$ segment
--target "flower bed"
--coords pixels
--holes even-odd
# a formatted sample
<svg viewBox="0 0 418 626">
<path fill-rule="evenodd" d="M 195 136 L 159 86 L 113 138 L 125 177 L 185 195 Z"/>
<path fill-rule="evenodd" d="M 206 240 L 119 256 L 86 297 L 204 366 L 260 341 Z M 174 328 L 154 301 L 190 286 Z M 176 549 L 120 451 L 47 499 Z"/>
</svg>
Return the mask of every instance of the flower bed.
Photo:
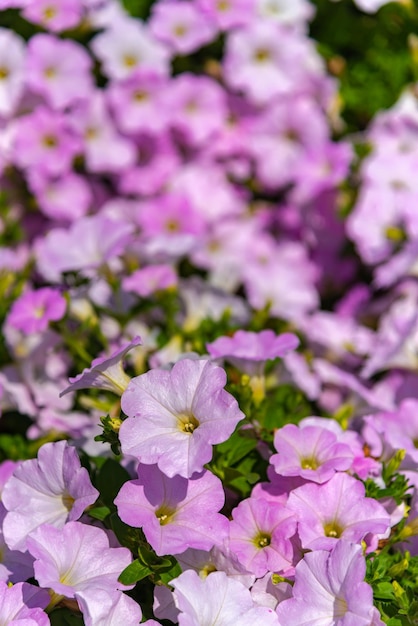
<svg viewBox="0 0 418 626">
<path fill-rule="evenodd" d="M 405 626 L 417 624 L 418 606 L 418 285 L 418 99 L 416 95 L 418 2 L 368 0 L 191 0 L 0 0 L 0 305 L 2 329 L 0 348 L 0 624 L 31 626 L 134 626 L 138 623 L 189 626 Z"/>
</svg>

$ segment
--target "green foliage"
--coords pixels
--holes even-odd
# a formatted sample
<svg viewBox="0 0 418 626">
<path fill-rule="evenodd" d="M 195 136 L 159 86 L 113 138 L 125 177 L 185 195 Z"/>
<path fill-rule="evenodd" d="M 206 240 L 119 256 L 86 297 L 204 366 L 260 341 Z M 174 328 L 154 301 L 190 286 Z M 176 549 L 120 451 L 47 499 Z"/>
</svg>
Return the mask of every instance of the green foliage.
<svg viewBox="0 0 418 626">
<path fill-rule="evenodd" d="M 122 584 L 129 585 L 134 584 L 149 576 L 154 584 L 167 584 L 181 573 L 181 568 L 176 559 L 172 556 L 159 557 L 150 547 L 141 546 L 138 550 L 138 558 L 131 563 L 120 575 L 119 580 Z"/>
<path fill-rule="evenodd" d="M 383 620 L 390 626 L 400 625 L 405 626 L 416 626 L 418 622 L 418 556 L 411 557 L 408 552 L 402 553 L 398 552 L 392 553 L 384 550 L 378 554 L 371 554 L 367 560 L 367 568 L 366 581 L 372 586 L 374 595 L 374 602 L 380 611 Z"/>
<path fill-rule="evenodd" d="M 94 484 L 101 494 L 101 501 L 112 510 L 115 510 L 115 506 L 113 502 L 120 489 L 125 482 L 131 478 L 128 472 L 115 460 L 108 458 L 100 469 L 94 480 Z"/>
<path fill-rule="evenodd" d="M 354 132 L 364 128 L 378 111 L 392 106 L 406 85 L 416 79 L 417 68 L 409 49 L 410 36 L 418 31 L 418 13 L 417 4 L 411 8 L 398 3 L 391 3 L 383 7 L 375 14 L 370 15 L 361 12 L 351 0 L 343 0 L 337 3 L 326 0 L 315 0 L 317 14 L 311 26 L 311 35 L 318 43 L 318 49 L 327 61 L 329 69 L 336 75 L 340 83 L 340 92 L 342 103 L 342 115 L 347 125 L 346 131 Z"/>
<path fill-rule="evenodd" d="M 49 616 L 50 618 L 51 626 L 81 626 L 85 623 L 81 615 L 77 615 L 68 608 L 60 608 L 58 609 L 54 609 Z"/>
</svg>

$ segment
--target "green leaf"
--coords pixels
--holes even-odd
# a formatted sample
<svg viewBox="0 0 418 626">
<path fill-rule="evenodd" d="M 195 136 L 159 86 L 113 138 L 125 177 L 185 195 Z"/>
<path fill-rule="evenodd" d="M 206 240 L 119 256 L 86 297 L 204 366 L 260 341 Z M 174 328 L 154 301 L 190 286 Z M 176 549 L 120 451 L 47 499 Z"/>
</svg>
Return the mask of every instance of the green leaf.
<svg viewBox="0 0 418 626">
<path fill-rule="evenodd" d="M 97 507 L 90 509 L 87 511 L 90 516 L 101 521 L 103 521 L 110 515 L 111 511 L 110 507 L 104 506 L 100 506 L 102 507 Z"/>
<path fill-rule="evenodd" d="M 84 622 L 81 616 L 77 615 L 68 609 L 66 608 L 61 608 L 57 609 L 54 609 L 49 615 L 51 626 L 83 626 Z"/>
<path fill-rule="evenodd" d="M 243 458 L 247 456 L 253 449 L 255 449 L 258 443 L 257 439 L 244 436 L 241 431 L 236 431 L 227 441 L 216 446 L 216 450 L 221 454 L 224 466 L 230 466 L 235 464 Z"/>
<path fill-rule="evenodd" d="M 99 471 L 95 482 L 97 488 L 100 492 L 102 501 L 113 510 L 115 508 L 113 503 L 115 498 L 123 484 L 131 478 L 127 471 L 117 462 L 112 459 L 107 459 L 107 460 Z"/>
<path fill-rule="evenodd" d="M 132 585 L 148 576 L 152 573 L 152 569 L 137 559 L 127 566 L 119 576 L 118 581 L 125 585 Z"/>
<path fill-rule="evenodd" d="M 176 561 L 174 565 L 168 570 L 164 572 L 159 573 L 159 580 L 165 584 L 166 585 L 167 585 L 175 578 L 179 576 L 182 572 L 182 571 L 181 567 L 177 561 Z"/>
</svg>

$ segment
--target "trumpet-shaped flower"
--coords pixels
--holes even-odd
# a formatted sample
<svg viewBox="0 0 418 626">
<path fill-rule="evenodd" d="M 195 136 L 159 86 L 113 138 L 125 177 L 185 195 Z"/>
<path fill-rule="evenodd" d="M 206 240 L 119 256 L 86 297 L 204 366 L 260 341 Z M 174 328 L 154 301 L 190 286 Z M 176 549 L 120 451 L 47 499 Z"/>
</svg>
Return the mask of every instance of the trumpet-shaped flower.
<svg viewBox="0 0 418 626">
<path fill-rule="evenodd" d="M 386 533 L 390 526 L 390 517 L 381 504 L 374 499 L 365 497 L 365 489 L 362 482 L 344 473 L 336 473 L 329 481 L 323 484 L 317 484 L 309 483 L 298 488 L 290 493 L 286 506 L 298 516 L 298 531 L 303 548 L 331 550 L 339 539 L 360 543 L 367 535 L 372 534 L 376 540 L 377 535 Z"/>
<path fill-rule="evenodd" d="M 194 570 L 188 570 L 169 583 L 175 588 L 173 593 L 176 605 L 180 611 L 179 620 L 179 626 L 237 626 L 273 626 L 279 624 L 276 613 L 272 609 L 265 607 L 258 607 L 254 604 L 249 590 L 238 581 L 231 579 L 223 572 L 213 572 L 203 581 Z"/>
<path fill-rule="evenodd" d="M 294 553 L 291 537 L 296 534 L 296 518 L 294 514 L 280 503 L 266 500 L 262 498 L 248 498 L 240 503 L 233 511 L 233 520 L 230 526 L 230 537 L 229 546 L 232 552 L 238 556 L 240 562 L 251 572 L 260 577 L 269 572 L 286 572 L 292 568 Z"/>
<path fill-rule="evenodd" d="M 120 431 L 120 439 L 123 453 L 137 457 L 141 463 L 151 464 L 157 463 L 160 469 L 169 477 L 177 475 L 190 478 L 194 473 L 202 471 L 204 464 L 210 461 L 212 454 L 212 445 L 227 440 L 243 416 L 234 397 L 223 389 L 226 382 L 226 375 L 223 369 L 204 359 L 183 359 L 176 363 L 171 371 L 161 370 L 152 370 L 133 379 L 122 396 L 121 405 L 128 418 L 122 424 Z"/>
<path fill-rule="evenodd" d="M 0 624 L 14 626 L 50 626 L 50 621 L 47 615 L 43 610 L 49 603 L 50 597 L 47 591 L 26 583 L 18 583 L 10 587 L 3 582 L 0 582 Z"/>
<path fill-rule="evenodd" d="M 349 469 L 355 457 L 348 445 L 339 442 L 336 435 L 328 429 L 315 426 L 307 426 L 300 428 L 292 424 L 288 424 L 275 432 L 274 445 L 279 454 L 273 454 L 270 460 L 277 473 L 284 476 L 298 476 L 317 483 L 323 483 L 329 480 L 336 471 L 343 471 Z"/>
<path fill-rule="evenodd" d="M 36 290 L 30 290 L 23 294 L 15 300 L 9 313 L 7 319 L 8 324 L 28 335 L 33 333 L 42 332 L 47 329 L 49 322 L 59 320 L 64 316 L 66 308 L 66 301 L 59 291 L 51 288 L 46 287 Z"/>
<path fill-rule="evenodd" d="M 340 540 L 331 552 L 319 550 L 306 554 L 296 567 L 293 597 L 280 603 L 276 609 L 280 622 L 289 626 L 304 626 L 308 624 L 322 626 L 353 626 L 384 626 L 373 606 L 373 590 L 364 580 L 366 567 L 360 546 Z"/>
<path fill-rule="evenodd" d="M 121 591 L 115 591 L 110 594 L 108 590 L 96 589 L 93 594 L 84 591 L 80 591 L 75 594 L 79 607 L 82 612 L 85 626 L 113 626 L 117 625 L 130 626 L 138 626 L 142 616 L 142 612 L 140 607 L 137 602 L 125 594 Z"/>
<path fill-rule="evenodd" d="M 3 531 L 7 545 L 12 549 L 25 550 L 27 537 L 33 530 L 44 523 L 48 523 L 60 528 L 69 520 L 76 520 L 81 516 L 86 507 L 94 503 L 99 493 L 92 485 L 86 469 L 82 467 L 75 448 L 68 445 L 65 440 L 54 443 L 46 443 L 39 450 L 37 459 L 32 459 L 22 462 L 15 470 L 3 489 L 2 500 L 7 512 L 3 525 Z"/>
<path fill-rule="evenodd" d="M 0 28 L 0 117 L 4 116 L 8 116 L 13 113 L 22 95 L 24 88 L 24 69 L 25 47 L 24 41 L 16 34 L 11 30 L 4 28 Z"/>
<path fill-rule="evenodd" d="M 61 530 L 48 524 L 44 524 L 34 531 L 28 540 L 28 550 L 35 559 L 34 567 L 35 577 L 41 586 L 52 589 L 56 594 L 69 598 L 74 598 L 76 592 L 83 592 L 94 598 L 97 589 L 104 590 L 111 594 L 116 590 L 129 588 L 117 582 L 121 572 L 131 563 L 131 552 L 126 548 L 121 547 L 115 548 L 109 546 L 109 539 L 105 531 L 97 527 L 89 526 L 79 522 L 68 522 Z"/>
<path fill-rule="evenodd" d="M 125 482 L 114 501 L 117 507 L 120 518 L 127 524 L 134 527 L 142 527 L 146 538 L 158 555 L 183 553 L 189 547 L 208 551 L 215 545 L 221 545 L 228 533 L 228 519 L 217 512 L 223 507 L 225 498 L 221 481 L 207 470 L 192 481 L 179 476 L 168 478 L 155 466 L 140 465 L 138 471 L 139 479 Z"/>
<path fill-rule="evenodd" d="M 66 389 L 61 392 L 60 397 L 70 392 L 81 389 L 94 388 L 105 389 L 121 395 L 128 386 L 130 379 L 124 371 L 122 367 L 123 360 L 127 353 L 133 348 L 141 345 L 142 341 L 140 337 L 135 337 L 133 340 L 123 347 L 117 350 L 110 357 L 102 356 L 93 360 L 90 368 L 84 369 L 82 373 L 73 378 L 69 379 L 70 384 Z"/>
<path fill-rule="evenodd" d="M 218 358 L 223 357 L 239 368 L 241 368 L 250 375 L 258 372 L 260 365 L 264 365 L 266 361 L 280 357 L 284 357 L 288 352 L 296 349 L 299 344 L 299 339 L 292 333 L 284 333 L 277 336 L 270 328 L 257 333 L 243 330 L 239 330 L 231 337 L 226 336 L 220 337 L 206 346 L 212 358 Z"/>
</svg>

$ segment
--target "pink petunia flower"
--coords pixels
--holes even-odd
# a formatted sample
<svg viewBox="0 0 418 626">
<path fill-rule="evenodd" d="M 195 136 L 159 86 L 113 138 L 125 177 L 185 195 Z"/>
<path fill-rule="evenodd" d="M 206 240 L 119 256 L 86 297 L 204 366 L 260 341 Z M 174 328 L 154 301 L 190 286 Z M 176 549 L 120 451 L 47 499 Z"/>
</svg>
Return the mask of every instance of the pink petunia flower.
<svg viewBox="0 0 418 626">
<path fill-rule="evenodd" d="M 118 515 L 127 524 L 134 527 L 141 527 L 147 539 L 158 555 L 183 553 L 189 547 L 208 551 L 215 545 L 221 545 L 228 534 L 228 519 L 217 512 L 223 507 L 225 499 L 221 481 L 208 470 L 191 480 L 178 476 L 169 478 L 159 470 L 156 465 L 140 465 L 138 469 L 139 479 L 125 482 L 114 501 L 118 509 Z"/>
<path fill-rule="evenodd" d="M 169 72 L 169 54 L 167 48 L 155 39 L 147 25 L 137 20 L 127 18 L 117 21 L 107 30 L 94 37 L 90 45 L 94 53 L 102 63 L 105 74 L 111 78 L 118 80 L 123 80 L 141 72 L 147 72 L 151 71 L 166 76 Z"/>
<path fill-rule="evenodd" d="M 123 289 L 127 291 L 132 292 L 142 297 L 148 297 L 158 291 L 176 287 L 178 280 L 177 275 L 173 267 L 167 264 L 158 264 L 156 265 L 150 265 L 136 271 L 131 275 L 123 279 L 122 284 Z"/>
<path fill-rule="evenodd" d="M 26 65 L 28 86 L 36 93 L 41 95 L 53 109 L 62 109 L 80 99 L 87 99 L 93 91 L 93 85 L 90 73 L 92 66 L 92 61 L 82 46 L 70 40 L 63 40 L 49 34 L 37 34 L 31 38 L 28 44 L 28 52 Z"/>
<path fill-rule="evenodd" d="M 311 549 L 328 550 L 332 549 L 339 539 L 360 543 L 367 535 L 374 547 L 377 543 L 378 535 L 383 535 L 390 529 L 390 517 L 381 504 L 374 499 L 365 497 L 365 488 L 362 482 L 344 473 L 336 473 L 328 482 L 321 484 L 308 483 L 292 491 L 289 496 L 287 503 L 288 509 L 296 514 L 298 519 L 298 531 L 303 547 Z"/>
<path fill-rule="evenodd" d="M 280 622 L 289 626 L 305 626 L 309 624 L 317 624 L 323 626 L 333 626 L 337 624 L 341 626 L 384 626 L 373 603 L 373 590 L 364 580 L 366 569 L 365 560 L 360 546 L 340 539 L 331 552 L 319 550 L 306 554 L 296 567 L 293 597 L 280 603 L 276 609 Z"/>
<path fill-rule="evenodd" d="M 173 594 L 176 605 L 180 611 L 178 622 L 180 626 L 204 626 L 218 624 L 224 626 L 271 626 L 279 625 L 276 613 L 272 609 L 265 607 L 258 607 L 254 603 L 249 590 L 238 581 L 230 579 L 224 572 L 213 572 L 206 578 L 202 580 L 193 570 L 188 570 L 169 583 L 175 588 Z"/>
<path fill-rule="evenodd" d="M 270 461 L 277 473 L 284 476 L 298 476 L 317 483 L 323 483 L 330 479 L 337 471 L 344 471 L 350 468 L 354 459 L 354 455 L 349 446 L 339 442 L 336 435 L 328 429 L 315 426 L 306 426 L 302 428 L 292 424 L 288 424 L 277 430 L 274 437 L 274 445 L 278 453 L 271 456 Z"/>
<path fill-rule="evenodd" d="M 76 449 L 63 440 L 55 443 L 46 443 L 38 450 L 38 458 L 21 462 L 5 485 L 2 496 L 3 502 L 7 512 L 3 525 L 3 531 L 7 545 L 12 549 L 25 550 L 28 535 L 35 529 L 45 523 L 52 524 L 58 528 L 63 527 L 67 520 L 75 520 L 81 517 L 86 507 L 94 503 L 100 493 L 92 486 L 87 470 L 81 466 Z"/>
<path fill-rule="evenodd" d="M 84 4 L 83 0 L 26 0 L 22 15 L 28 21 L 42 26 L 48 30 L 54 32 L 59 32 L 76 27 L 81 20 L 84 10 Z"/>
<path fill-rule="evenodd" d="M 120 431 L 120 439 L 123 452 L 136 457 L 143 463 L 150 464 L 157 463 L 160 469 L 169 477 L 177 476 L 190 477 L 196 472 L 202 471 L 203 467 L 212 457 L 212 445 L 223 442 L 229 438 L 240 420 L 244 417 L 234 397 L 224 390 L 227 375 L 223 369 L 204 359 L 182 359 L 174 365 L 171 371 L 161 370 L 152 370 L 133 379 L 122 396 L 121 405 L 128 418 L 122 424 Z"/>
<path fill-rule="evenodd" d="M 49 110 L 45 107 L 39 106 L 31 113 L 20 118 L 16 122 L 16 127 L 12 152 L 12 158 L 17 165 L 22 168 L 37 168 L 47 175 L 54 176 L 61 175 L 69 171 L 74 157 L 81 149 L 81 144 L 79 139 L 69 128 L 67 119 L 62 113 Z"/>
<path fill-rule="evenodd" d="M 110 357 L 102 356 L 93 360 L 90 368 L 84 369 L 82 373 L 73 378 L 69 379 L 70 385 L 60 393 L 60 397 L 70 392 L 82 389 L 92 388 L 105 389 L 120 395 L 125 391 L 131 379 L 127 375 L 123 370 L 122 363 L 128 351 L 140 345 L 142 341 L 140 337 L 135 337 L 131 342 L 115 351 Z"/>
<path fill-rule="evenodd" d="M 37 241 L 35 245 L 36 257 L 38 270 L 48 280 L 52 282 L 59 282 L 63 272 L 78 270 L 87 274 L 92 269 L 97 268 L 121 254 L 132 237 L 133 228 L 129 223 L 107 217 L 101 213 L 84 217 L 75 222 L 68 229 L 60 228 L 52 229 L 47 235 Z"/>
<path fill-rule="evenodd" d="M 280 503 L 258 497 L 245 499 L 232 511 L 233 519 L 230 525 L 230 533 L 229 548 L 238 558 L 241 564 L 258 578 L 263 576 L 268 572 L 293 573 L 294 548 L 291 539 L 295 534 L 297 521 L 293 512 Z"/>
<path fill-rule="evenodd" d="M 47 591 L 30 584 L 19 582 L 10 587 L 5 583 L 0 581 L 0 623 L 5 625 L 20 626 L 50 626 L 50 621 L 44 610 L 49 603 L 50 597 Z"/>
<path fill-rule="evenodd" d="M 77 592 L 83 592 L 94 598 L 97 589 L 106 591 L 110 595 L 117 590 L 129 588 L 118 582 L 118 578 L 121 573 L 131 562 L 132 556 L 129 550 L 123 547 L 109 547 L 109 538 L 105 531 L 100 528 L 74 521 L 66 523 L 61 530 L 48 524 L 44 524 L 32 532 L 28 540 L 28 550 L 35 558 L 34 568 L 35 572 L 35 577 L 41 586 L 52 589 L 56 594 L 69 598 L 74 598 Z"/>
<path fill-rule="evenodd" d="M 295 350 L 299 344 L 299 340 L 297 336 L 292 333 L 284 333 L 277 336 L 270 328 L 257 333 L 243 330 L 239 330 L 231 337 L 226 336 L 220 337 L 213 342 L 206 345 L 208 351 L 212 358 L 217 358 L 224 357 L 238 368 L 243 369 L 246 373 L 251 374 L 259 373 L 259 367 L 264 365 L 267 360 L 283 357 L 289 352 Z"/>
<path fill-rule="evenodd" d="M 7 317 L 6 323 L 28 335 L 45 331 L 48 327 L 49 321 L 58 321 L 64 317 L 67 305 L 65 298 L 55 289 L 46 287 L 36 290 L 30 290 L 25 293 L 15 300 Z"/>
<path fill-rule="evenodd" d="M 166 1 L 154 4 L 149 22 L 150 29 L 155 38 L 166 44 L 174 53 L 184 55 L 188 54 L 207 44 L 215 38 L 217 33 L 217 29 L 214 23 L 210 21 L 200 9 L 198 4 L 187 2 L 183 0 L 164 0 Z"/>
<path fill-rule="evenodd" d="M 4 28 L 0 28 L 0 117 L 12 115 L 24 91 L 24 61 L 26 54 L 24 40 L 11 30 Z"/>
<path fill-rule="evenodd" d="M 84 619 L 85 626 L 137 626 L 141 620 L 142 616 L 142 610 L 138 603 L 123 592 L 118 590 L 111 592 L 109 590 L 95 589 L 93 594 L 88 591 L 80 591 L 76 592 L 75 596 Z"/>
</svg>

